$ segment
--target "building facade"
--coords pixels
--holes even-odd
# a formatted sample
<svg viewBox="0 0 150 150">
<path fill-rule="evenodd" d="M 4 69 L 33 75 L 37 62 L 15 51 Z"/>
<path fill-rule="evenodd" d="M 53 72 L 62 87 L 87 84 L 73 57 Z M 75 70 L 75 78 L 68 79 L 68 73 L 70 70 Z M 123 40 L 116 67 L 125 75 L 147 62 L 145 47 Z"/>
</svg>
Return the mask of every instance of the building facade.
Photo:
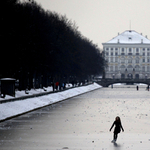
<svg viewBox="0 0 150 150">
<path fill-rule="evenodd" d="M 141 34 L 140 34 L 133 30 L 128 30 L 120 34 L 111 40 L 105 43 L 102 43 L 103 47 L 103 49 L 106 61 L 107 61 L 107 66 L 105 69 L 105 78 L 125 78 L 136 79 L 140 78 L 141 79 L 150 78 L 150 40 L 146 37 L 145 37 Z"/>
</svg>

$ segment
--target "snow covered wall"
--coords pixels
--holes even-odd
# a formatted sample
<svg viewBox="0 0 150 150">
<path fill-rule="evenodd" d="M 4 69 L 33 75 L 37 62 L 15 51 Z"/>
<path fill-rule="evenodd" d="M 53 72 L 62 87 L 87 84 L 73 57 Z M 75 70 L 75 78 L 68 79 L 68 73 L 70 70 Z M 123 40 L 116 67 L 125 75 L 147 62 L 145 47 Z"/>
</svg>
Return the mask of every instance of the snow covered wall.
<svg viewBox="0 0 150 150">
<path fill-rule="evenodd" d="M 100 88 L 101 86 L 95 83 L 93 84 L 91 84 L 91 85 L 74 88 L 64 91 L 56 93 L 53 93 L 51 94 L 38 97 L 30 98 L 23 100 L 11 102 L 0 104 L 0 121 L 3 121 L 12 117 L 23 114 L 48 105 L 59 102 L 60 101 L 73 97 L 84 93 L 89 92 L 96 89 Z"/>
</svg>

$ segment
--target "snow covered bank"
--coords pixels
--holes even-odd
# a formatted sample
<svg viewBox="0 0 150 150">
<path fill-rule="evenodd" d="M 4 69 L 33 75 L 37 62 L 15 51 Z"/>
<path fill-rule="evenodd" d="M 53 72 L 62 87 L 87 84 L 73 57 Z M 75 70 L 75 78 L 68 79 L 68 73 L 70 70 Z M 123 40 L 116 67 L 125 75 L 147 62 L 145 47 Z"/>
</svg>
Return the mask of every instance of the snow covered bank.
<svg viewBox="0 0 150 150">
<path fill-rule="evenodd" d="M 29 96 L 30 97 L 34 96 L 32 95 L 42 94 L 43 92 L 43 94 L 51 92 L 53 92 L 53 90 L 52 86 L 46 88 L 40 89 L 42 88 L 38 89 L 31 89 L 30 91 L 26 91 L 29 93 L 27 95 L 24 90 L 20 91 L 16 90 L 15 92 L 15 96 L 16 100 L 18 98 L 26 97 L 25 98 Z M 7 95 L 6 94 L 5 98 L 1 98 L 0 96 L 0 101 L 5 101 L 14 99 L 14 97 Z M 73 86 L 71 85 L 73 84 L 66 84 L 66 89 L 67 89 Z"/>
<path fill-rule="evenodd" d="M 2 121 L 15 116 L 31 111 L 48 105 L 64 100 L 81 94 L 97 89 L 101 87 L 101 86 L 95 83 L 87 86 L 85 86 L 79 87 L 67 90 L 62 92 L 54 93 L 48 95 L 37 97 L 31 98 L 27 98 L 29 99 L 19 101 L 11 102 L 0 104 L 0 121 Z"/>
</svg>

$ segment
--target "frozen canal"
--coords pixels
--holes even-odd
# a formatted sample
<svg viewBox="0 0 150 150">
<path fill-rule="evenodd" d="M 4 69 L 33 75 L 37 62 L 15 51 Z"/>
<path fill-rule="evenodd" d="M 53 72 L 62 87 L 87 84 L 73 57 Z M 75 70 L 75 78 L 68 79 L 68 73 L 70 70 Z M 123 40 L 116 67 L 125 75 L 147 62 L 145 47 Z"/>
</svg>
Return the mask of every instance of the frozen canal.
<svg viewBox="0 0 150 150">
<path fill-rule="evenodd" d="M 4 122 L 0 123 L 0 150 L 68 150 L 128 150 L 150 150 L 150 91 L 145 90 L 146 86 L 140 85 L 139 91 L 136 90 L 136 86 L 134 85 L 132 86 L 118 86 L 114 86 L 114 88 L 102 88 L 67 100 L 35 111 L 15 118 Z M 116 116 L 120 116 L 125 132 L 120 132 L 118 139 L 117 144 L 112 144 L 111 142 L 113 135 L 113 129 L 111 133 L 109 130 Z"/>
</svg>

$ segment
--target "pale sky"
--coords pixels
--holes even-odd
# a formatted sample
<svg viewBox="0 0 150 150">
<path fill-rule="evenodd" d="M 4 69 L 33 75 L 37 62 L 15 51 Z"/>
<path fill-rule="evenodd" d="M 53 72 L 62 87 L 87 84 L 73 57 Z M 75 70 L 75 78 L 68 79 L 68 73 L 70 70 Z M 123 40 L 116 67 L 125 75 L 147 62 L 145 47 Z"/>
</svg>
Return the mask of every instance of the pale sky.
<svg viewBox="0 0 150 150">
<path fill-rule="evenodd" d="M 93 43 L 98 45 L 100 49 L 101 47 L 102 49 L 102 43 L 104 43 L 112 39 L 112 38 L 117 36 L 118 34 L 130 29 L 130 21 L 131 23 L 131 29 L 143 34 L 145 36 L 147 35 L 150 40 L 150 0 L 35 0 L 39 5 L 40 3 L 42 7 L 46 10 L 54 11 L 63 15 L 66 15 L 68 19 L 72 19 L 71 20 L 76 22 L 76 24 L 79 28 L 78 29 L 81 33 L 83 35 L 93 41 Z"/>
</svg>

